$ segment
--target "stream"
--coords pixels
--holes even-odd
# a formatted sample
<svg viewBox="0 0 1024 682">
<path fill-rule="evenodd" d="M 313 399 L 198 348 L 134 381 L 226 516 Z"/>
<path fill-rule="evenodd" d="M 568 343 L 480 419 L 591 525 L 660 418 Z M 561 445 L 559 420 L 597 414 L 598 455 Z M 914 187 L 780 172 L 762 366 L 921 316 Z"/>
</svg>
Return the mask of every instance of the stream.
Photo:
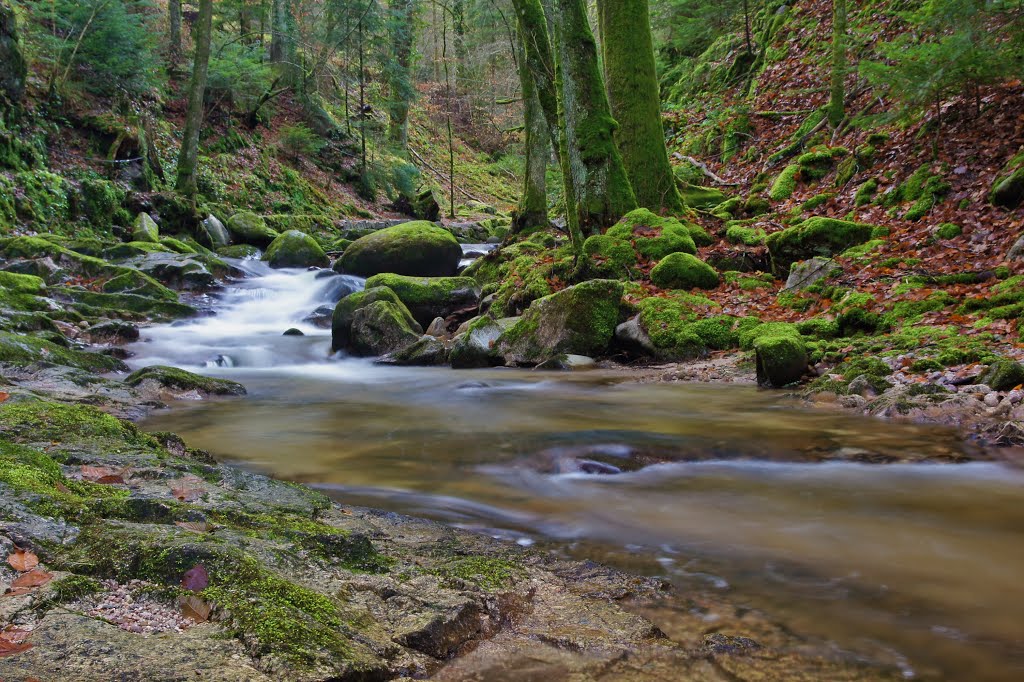
<svg viewBox="0 0 1024 682">
<path fill-rule="evenodd" d="M 703 594 L 767 612 L 789 631 L 816 635 L 829 646 L 897 665 L 908 679 L 1024 680 L 1024 471 L 989 458 L 948 430 L 804 408 L 782 394 L 736 386 L 631 383 L 623 372 L 552 373 L 504 369 L 462 371 L 381 366 L 364 359 L 329 357 L 330 333 L 307 316 L 363 286 L 358 278 L 294 270 L 271 271 L 256 260 L 236 263 L 250 277 L 232 283 L 209 302 L 212 315 L 147 330 L 132 348 L 134 365 L 165 364 L 242 382 L 250 392 L 245 400 L 182 402 L 142 423 L 145 429 L 173 431 L 216 456 L 281 478 L 308 483 L 345 504 L 370 506 L 434 519 L 580 559 L 588 558 L 674 582 L 683 594 Z M 966 455 L 978 458 L 967 464 L 948 463 Z M 282 336 L 291 327 L 305 335 Z"/>
</svg>

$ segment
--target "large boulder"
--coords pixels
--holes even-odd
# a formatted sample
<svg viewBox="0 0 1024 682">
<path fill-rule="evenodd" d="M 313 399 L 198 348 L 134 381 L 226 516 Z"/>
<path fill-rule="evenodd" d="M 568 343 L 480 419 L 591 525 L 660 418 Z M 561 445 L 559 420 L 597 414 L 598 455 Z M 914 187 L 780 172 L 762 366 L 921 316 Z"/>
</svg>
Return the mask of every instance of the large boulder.
<svg viewBox="0 0 1024 682">
<path fill-rule="evenodd" d="M 339 301 L 334 310 L 332 321 L 332 350 L 337 351 L 351 347 L 353 321 L 358 310 L 373 303 L 381 301 L 393 304 L 400 313 L 406 325 L 415 332 L 422 335 L 422 330 L 409 311 L 393 291 L 385 287 L 374 287 L 350 294 Z"/>
<path fill-rule="evenodd" d="M 277 231 L 269 227 L 261 216 L 251 212 L 241 212 L 232 216 L 228 221 L 226 227 L 236 241 L 245 244 L 250 244 L 262 248 L 268 247 L 279 235 Z"/>
<path fill-rule="evenodd" d="M 211 214 L 201 221 L 199 228 L 199 241 L 214 250 L 231 245 L 231 235 L 225 226 L 218 218 Z"/>
<path fill-rule="evenodd" d="M 992 188 L 990 198 L 992 204 L 1009 209 L 1014 209 L 1024 201 L 1024 149 L 1015 155 L 1008 163 L 1001 174 L 996 180 Z"/>
<path fill-rule="evenodd" d="M 591 236 L 585 241 L 583 248 L 590 261 L 591 270 L 603 277 L 628 279 L 642 274 L 638 268 L 642 261 L 658 261 L 673 253 L 684 253 L 695 254 L 697 250 L 693 235 L 699 233 L 706 237 L 702 229 L 695 225 L 682 223 L 675 218 L 658 216 L 646 209 L 641 208 L 630 212 L 604 234 Z"/>
<path fill-rule="evenodd" d="M 534 301 L 515 325 L 502 334 L 496 344 L 498 353 L 504 357 L 506 364 L 530 366 L 539 364 L 557 355 L 566 354 L 597 356 L 606 352 L 618 324 L 623 285 L 615 280 L 591 280 Z"/>
<path fill-rule="evenodd" d="M 334 266 L 340 272 L 368 277 L 381 273 L 393 273 L 403 275 L 433 277 L 446 277 L 456 274 L 462 254 L 461 246 L 451 233 L 427 221 L 414 221 L 378 231 L 360 238 L 347 247 L 344 253 Z"/>
<path fill-rule="evenodd" d="M 161 387 L 179 392 L 192 392 L 197 394 L 235 396 L 246 395 L 246 390 L 243 385 L 233 381 L 203 376 L 199 375 L 177 368 L 156 365 L 147 367 L 139 370 L 126 377 L 124 381 L 130 386 L 137 387 L 149 382 Z"/>
<path fill-rule="evenodd" d="M 149 214 L 144 212 L 138 214 L 133 224 L 132 241 L 139 242 L 159 243 L 159 229 L 156 223 Z"/>
<path fill-rule="evenodd" d="M 712 267 L 691 254 L 681 252 L 670 254 L 663 259 L 651 270 L 651 282 L 662 289 L 690 289 L 694 288 L 713 289 L 719 285 L 719 275 Z"/>
<path fill-rule="evenodd" d="M 378 300 L 359 308 L 353 313 L 350 331 L 349 347 L 352 354 L 360 356 L 377 356 L 395 353 L 418 342 L 422 336 L 422 329 L 418 329 L 409 324 L 404 306 L 383 300 Z"/>
<path fill-rule="evenodd" d="M 129 263 L 141 272 L 168 286 L 180 289 L 196 291 L 204 291 L 216 285 L 216 278 L 209 268 L 195 256 L 184 254 L 175 254 L 153 253 L 135 259 Z M 226 270 L 227 265 L 223 264 Z"/>
<path fill-rule="evenodd" d="M 457 311 L 478 307 L 480 300 L 480 290 L 472 277 L 414 277 L 385 273 L 368 278 L 366 288 L 385 286 L 392 290 L 406 306 L 420 325 L 426 328 L 437 317 L 447 317 Z"/>
<path fill-rule="evenodd" d="M 378 364 L 389 364 L 401 366 L 437 366 L 446 364 L 448 360 L 448 350 L 443 342 L 432 336 L 423 336 L 412 344 L 378 358 Z"/>
<path fill-rule="evenodd" d="M 830 257 L 872 239 L 873 225 L 822 217 L 812 217 L 797 226 L 769 235 L 766 241 L 771 258 L 773 271 L 779 276 L 787 276 L 793 263 L 816 257 Z"/>
<path fill-rule="evenodd" d="M 841 269 L 833 259 L 821 257 L 815 257 L 808 260 L 799 262 L 792 265 L 785 287 L 786 291 L 802 291 L 822 280 L 841 272 Z"/>
<path fill-rule="evenodd" d="M 785 335 L 769 335 L 756 338 L 753 342 L 756 361 L 756 370 L 758 385 L 779 388 L 799 381 L 808 369 L 808 357 L 805 344 L 799 336 Z"/>
<path fill-rule="evenodd" d="M 326 267 L 330 264 L 327 256 L 315 239 L 301 231 L 290 230 L 276 238 L 270 245 L 262 259 L 267 262 L 273 268 L 291 268 Z"/>
<path fill-rule="evenodd" d="M 996 391 L 1008 391 L 1024 383 L 1024 366 L 1014 360 L 1006 358 L 1000 358 L 993 362 L 979 380 L 979 383 L 986 385 Z"/>
</svg>

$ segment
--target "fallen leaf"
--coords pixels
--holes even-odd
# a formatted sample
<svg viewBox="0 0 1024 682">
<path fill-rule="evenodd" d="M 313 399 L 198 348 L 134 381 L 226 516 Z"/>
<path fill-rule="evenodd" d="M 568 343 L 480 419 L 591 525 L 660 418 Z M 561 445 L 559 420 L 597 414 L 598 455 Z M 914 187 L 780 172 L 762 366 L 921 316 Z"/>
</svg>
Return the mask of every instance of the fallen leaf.
<svg viewBox="0 0 1024 682">
<path fill-rule="evenodd" d="M 9 642 L 5 640 L 0 640 L 0 657 L 11 656 L 29 650 L 34 646 L 30 643 L 19 643 L 17 644 Z"/>
<path fill-rule="evenodd" d="M 0 392 L 0 402 L 4 402 L 10 398 L 10 394 L 5 392 Z"/>
<path fill-rule="evenodd" d="M 206 588 L 209 584 L 209 576 L 205 568 L 200 564 L 195 566 L 184 574 L 182 581 L 182 586 L 186 589 L 193 592 L 198 592 Z"/>
<path fill-rule="evenodd" d="M 185 595 L 179 598 L 179 604 L 183 615 L 197 623 L 202 623 L 207 621 L 213 606 L 196 595 Z"/>
<path fill-rule="evenodd" d="M 14 552 L 8 558 L 8 564 L 18 572 L 24 572 L 29 571 L 38 565 L 39 561 L 37 556 L 30 551 L 20 549 L 16 548 Z"/>
<path fill-rule="evenodd" d="M 31 631 L 18 628 L 13 626 L 10 626 L 0 633 L 0 641 L 5 641 L 9 643 L 18 644 L 27 640 L 31 633 Z"/>
<path fill-rule="evenodd" d="M 198 533 L 208 533 L 215 529 L 213 525 L 205 521 L 193 522 L 180 522 L 175 522 L 175 525 L 187 530 Z"/>
<path fill-rule="evenodd" d="M 204 491 L 200 489 L 183 486 L 181 487 L 171 487 L 171 494 L 180 501 L 186 502 L 198 500 L 202 497 Z"/>
<path fill-rule="evenodd" d="M 38 587 L 46 584 L 52 580 L 53 575 L 40 569 L 35 569 L 21 575 L 11 583 L 11 588 L 25 588 Z"/>
<path fill-rule="evenodd" d="M 121 473 L 113 469 L 106 467 L 102 467 L 81 465 L 81 474 L 83 479 L 102 484 L 124 484 L 124 479 Z"/>
</svg>

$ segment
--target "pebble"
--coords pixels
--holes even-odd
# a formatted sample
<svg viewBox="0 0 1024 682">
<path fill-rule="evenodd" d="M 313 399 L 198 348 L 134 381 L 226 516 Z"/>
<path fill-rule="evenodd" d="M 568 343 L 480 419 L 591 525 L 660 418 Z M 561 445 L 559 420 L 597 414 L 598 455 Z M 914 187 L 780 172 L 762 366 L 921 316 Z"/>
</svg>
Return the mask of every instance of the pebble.
<svg viewBox="0 0 1024 682">
<path fill-rule="evenodd" d="M 74 607 L 90 615 L 100 617 L 115 624 L 125 631 L 143 635 L 148 635 L 163 632 L 182 632 L 193 624 L 189 619 L 185 618 L 175 606 L 162 603 L 147 595 L 143 590 L 156 586 L 144 581 L 134 580 L 124 585 L 112 580 L 102 581 L 103 591 L 85 598 L 78 602 Z"/>
<path fill-rule="evenodd" d="M 986 406 L 991 407 L 995 407 L 999 405 L 1000 401 L 1000 397 L 998 393 L 994 392 L 990 392 L 985 395 L 983 400 Z"/>
</svg>

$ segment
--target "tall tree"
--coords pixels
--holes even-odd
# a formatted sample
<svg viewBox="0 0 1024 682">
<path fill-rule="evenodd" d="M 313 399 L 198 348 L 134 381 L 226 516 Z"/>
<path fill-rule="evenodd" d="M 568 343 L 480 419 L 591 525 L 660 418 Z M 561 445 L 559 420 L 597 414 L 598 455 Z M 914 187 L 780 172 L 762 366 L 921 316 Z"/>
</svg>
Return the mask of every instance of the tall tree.
<svg viewBox="0 0 1024 682">
<path fill-rule="evenodd" d="M 271 15 L 271 42 L 269 54 L 271 61 L 277 63 L 286 61 L 289 56 L 289 40 L 290 36 L 289 25 L 289 20 L 290 9 L 288 0 L 272 0 Z"/>
<path fill-rule="evenodd" d="M 574 204 L 567 203 L 568 219 L 572 230 L 574 221 L 581 234 L 591 234 L 614 223 L 623 215 L 636 207 L 636 199 L 614 140 L 616 123 L 612 115 L 598 61 L 597 45 L 588 20 L 585 0 L 554 0 L 551 4 L 556 63 L 556 89 L 558 94 L 560 143 L 563 171 L 572 180 Z"/>
<path fill-rule="evenodd" d="M 168 0 L 169 36 L 168 63 L 169 67 L 173 68 L 176 64 L 180 56 L 181 48 L 181 29 L 182 7 L 182 0 Z"/>
<path fill-rule="evenodd" d="M 3 109 L 4 99 L 13 104 L 17 104 L 23 95 L 27 70 L 26 63 L 20 47 L 15 15 L 12 7 L 4 0 L 0 0 L 0 109 Z"/>
<path fill-rule="evenodd" d="M 657 78 L 649 16 L 648 0 L 598 0 L 597 4 L 608 95 L 612 114 L 618 124 L 615 139 L 638 204 L 655 212 L 680 213 L 682 206 L 666 148 L 661 116 L 660 92 Z"/>
<path fill-rule="evenodd" d="M 197 193 L 196 171 L 200 130 L 202 124 L 204 100 L 211 47 L 213 0 L 199 0 L 199 10 L 194 29 L 195 50 L 193 71 L 190 84 L 184 131 L 177 167 L 176 182 L 176 191 L 194 201 Z"/>
<path fill-rule="evenodd" d="M 390 8 L 390 23 L 391 53 L 387 67 L 387 72 L 390 89 L 388 140 L 404 153 L 408 147 L 408 118 L 410 106 L 415 93 L 411 70 L 413 59 L 414 32 L 416 4 L 415 0 L 392 0 Z"/>
<path fill-rule="evenodd" d="M 518 232 L 530 227 L 547 225 L 547 202 L 546 179 L 547 167 L 551 151 L 551 142 L 550 133 L 536 84 L 527 59 L 525 47 L 521 44 L 519 49 L 518 68 L 520 79 L 524 113 L 524 137 L 525 159 L 524 186 L 513 224 L 513 231 Z M 520 24 L 520 36 L 524 33 Z"/>
<path fill-rule="evenodd" d="M 828 109 L 829 122 L 833 126 L 838 126 L 845 117 L 845 80 L 847 68 L 847 0 L 833 0 L 833 33 L 831 77 L 831 94 Z"/>
</svg>

